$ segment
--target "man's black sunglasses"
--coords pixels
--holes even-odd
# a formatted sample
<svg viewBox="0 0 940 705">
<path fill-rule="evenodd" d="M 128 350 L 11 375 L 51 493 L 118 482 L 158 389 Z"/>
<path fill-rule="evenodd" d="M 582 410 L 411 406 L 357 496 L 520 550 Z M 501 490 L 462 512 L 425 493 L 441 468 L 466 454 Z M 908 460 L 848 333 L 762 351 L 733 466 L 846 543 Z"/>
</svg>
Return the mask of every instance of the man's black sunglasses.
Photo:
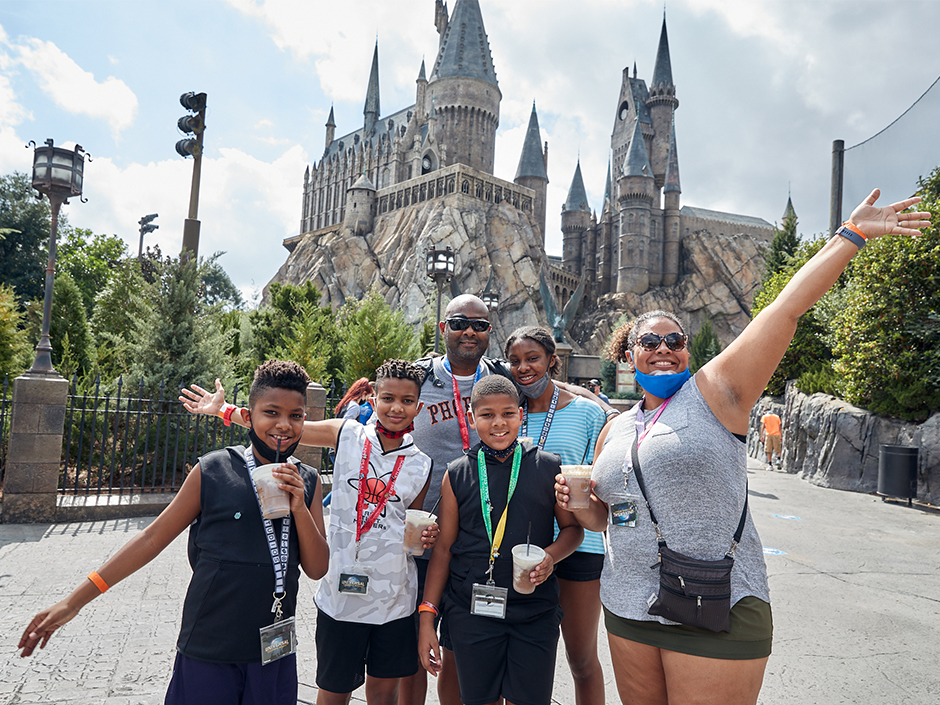
<svg viewBox="0 0 940 705">
<path fill-rule="evenodd" d="M 491 326 L 490 321 L 483 319 L 470 319 L 461 317 L 459 318 L 450 318 L 445 320 L 452 331 L 463 331 L 470 327 L 476 332 L 484 332 L 489 330 Z"/>
</svg>

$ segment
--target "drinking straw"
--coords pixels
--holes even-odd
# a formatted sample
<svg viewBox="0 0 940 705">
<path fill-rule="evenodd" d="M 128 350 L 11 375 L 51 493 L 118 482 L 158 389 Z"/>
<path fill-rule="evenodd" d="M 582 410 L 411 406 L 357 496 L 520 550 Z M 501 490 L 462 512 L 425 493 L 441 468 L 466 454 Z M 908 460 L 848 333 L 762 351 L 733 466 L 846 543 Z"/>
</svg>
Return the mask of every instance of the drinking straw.
<svg viewBox="0 0 940 705">
<path fill-rule="evenodd" d="M 437 500 L 433 506 L 432 507 L 429 513 L 433 515 L 437 507 L 441 500 L 441 499 L 440 495 Z"/>
<path fill-rule="evenodd" d="M 586 457 L 590 449 L 592 439 L 589 438 L 585 450 L 582 460 L 582 465 L 585 463 Z"/>
<path fill-rule="evenodd" d="M 280 459 L 281 445 L 282 439 L 279 438 L 277 444 L 276 460 L 275 462 L 276 464 L 280 463 Z"/>
<path fill-rule="evenodd" d="M 530 520 L 528 525 L 527 540 L 527 548 L 526 555 L 528 558 L 529 554 L 530 544 L 531 526 L 531 522 Z"/>
</svg>

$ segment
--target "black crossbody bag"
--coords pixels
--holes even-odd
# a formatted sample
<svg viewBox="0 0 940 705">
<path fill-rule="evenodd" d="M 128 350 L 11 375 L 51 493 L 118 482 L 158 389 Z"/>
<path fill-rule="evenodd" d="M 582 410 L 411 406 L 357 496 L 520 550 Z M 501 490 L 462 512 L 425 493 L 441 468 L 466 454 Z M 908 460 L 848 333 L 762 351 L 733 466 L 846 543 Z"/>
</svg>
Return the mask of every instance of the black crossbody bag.
<svg viewBox="0 0 940 705">
<path fill-rule="evenodd" d="M 638 445 L 635 441 L 632 450 L 633 467 L 639 487 L 648 508 L 659 545 L 659 561 L 650 568 L 660 570 L 660 588 L 658 596 L 648 610 L 649 615 L 659 616 L 682 624 L 704 628 L 714 632 L 730 632 L 731 571 L 734 563 L 734 552 L 742 537 L 747 513 L 747 493 L 741 516 L 730 548 L 723 559 L 710 561 L 692 558 L 669 548 L 661 532 L 653 510 L 646 493 L 638 458 Z"/>
</svg>

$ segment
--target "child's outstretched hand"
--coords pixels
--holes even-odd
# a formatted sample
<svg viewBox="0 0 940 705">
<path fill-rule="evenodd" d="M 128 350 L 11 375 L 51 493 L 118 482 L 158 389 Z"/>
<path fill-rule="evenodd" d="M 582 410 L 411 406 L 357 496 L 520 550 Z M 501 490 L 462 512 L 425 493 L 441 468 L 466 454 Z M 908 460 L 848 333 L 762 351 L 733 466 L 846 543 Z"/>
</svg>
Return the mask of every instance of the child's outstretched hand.
<svg viewBox="0 0 940 705">
<path fill-rule="evenodd" d="M 43 650 L 54 632 L 77 615 L 79 610 L 71 605 L 68 601 L 64 600 L 51 607 L 38 613 L 32 620 L 21 636 L 17 648 L 22 650 L 20 657 L 31 656 L 37 645 Z"/>
<path fill-rule="evenodd" d="M 440 533 L 440 529 L 438 524 L 435 522 L 422 531 L 422 547 L 427 550 L 434 546 Z"/>
<path fill-rule="evenodd" d="M 216 377 L 215 384 L 216 390 L 213 394 L 195 384 L 191 385 L 192 389 L 182 388 L 179 400 L 190 413 L 217 416 L 223 407 L 225 400 L 225 392 L 220 380 Z"/>
<path fill-rule="evenodd" d="M 290 496 L 290 510 L 292 514 L 298 511 L 303 511 L 308 509 L 305 501 L 304 490 L 304 483 L 299 471 L 295 465 L 289 463 L 285 463 L 271 473 L 278 482 L 280 488 L 288 492 Z"/>
<path fill-rule="evenodd" d="M 530 579 L 533 584 L 537 585 L 546 581 L 552 573 L 554 568 L 554 560 L 550 554 L 547 551 L 545 557 L 530 573 Z"/>
</svg>

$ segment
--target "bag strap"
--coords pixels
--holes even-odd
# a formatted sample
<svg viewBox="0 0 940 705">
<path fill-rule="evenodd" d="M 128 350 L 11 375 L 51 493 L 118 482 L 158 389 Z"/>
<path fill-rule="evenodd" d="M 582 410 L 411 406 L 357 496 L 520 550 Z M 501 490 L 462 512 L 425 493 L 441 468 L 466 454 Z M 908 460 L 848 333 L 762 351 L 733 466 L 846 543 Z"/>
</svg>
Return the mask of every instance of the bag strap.
<svg viewBox="0 0 940 705">
<path fill-rule="evenodd" d="M 632 449 L 632 457 L 633 469 L 642 495 L 647 505 L 657 538 L 658 543 L 660 547 L 667 547 L 666 541 L 661 532 L 654 512 L 647 495 L 638 457 L 638 437 L 636 437 Z M 745 500 L 740 519 L 733 537 L 732 544 L 725 556 L 733 558 L 734 553 L 742 537 L 745 524 L 748 506 L 747 482 L 746 485 Z"/>
</svg>

